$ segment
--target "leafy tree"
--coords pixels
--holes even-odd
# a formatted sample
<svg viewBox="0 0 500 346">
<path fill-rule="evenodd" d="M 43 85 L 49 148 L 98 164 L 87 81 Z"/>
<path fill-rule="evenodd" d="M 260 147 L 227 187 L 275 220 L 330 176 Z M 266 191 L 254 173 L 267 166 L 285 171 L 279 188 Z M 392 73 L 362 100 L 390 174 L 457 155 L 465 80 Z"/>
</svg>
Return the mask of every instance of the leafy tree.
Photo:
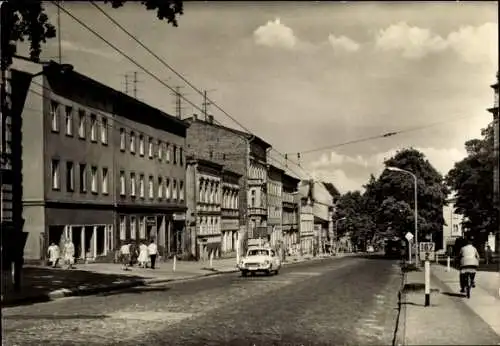
<svg viewBox="0 0 500 346">
<path fill-rule="evenodd" d="M 495 232 L 498 226 L 498 213 L 493 202 L 493 175 L 495 159 L 494 150 L 494 133 L 493 122 L 488 127 L 482 130 L 482 139 L 476 139 L 470 140 L 465 143 L 465 147 L 467 152 L 467 157 L 455 164 L 453 169 L 448 172 L 446 179 L 447 184 L 456 194 L 455 211 L 464 216 L 463 227 L 477 237 L 477 241 L 486 241 L 487 235 L 491 232 Z"/>
<path fill-rule="evenodd" d="M 56 37 L 56 29 L 49 21 L 41 0 L 9 0 L 2 5 L 2 12 L 1 49 L 2 53 L 1 68 L 5 69 L 12 64 L 12 58 L 16 51 L 16 43 L 27 41 L 30 43 L 30 58 L 35 61 L 38 61 L 42 49 L 42 45 L 48 39 Z M 165 20 L 176 28 L 178 24 L 177 16 L 183 14 L 183 0 L 144 0 L 140 3 L 145 6 L 147 10 L 156 10 L 156 15 L 159 20 Z M 104 3 L 110 3 L 113 8 L 119 8 L 125 4 L 127 0 L 105 0 Z"/>
<path fill-rule="evenodd" d="M 367 205 L 365 197 L 358 191 L 352 191 L 354 192 L 349 192 L 339 197 L 336 204 L 337 208 L 336 218 L 337 220 L 345 217 L 345 221 L 338 222 L 338 234 L 342 235 L 351 230 L 351 236 L 353 243 L 364 244 L 371 241 L 373 234 L 374 226 L 372 218 L 367 209 Z"/>
<path fill-rule="evenodd" d="M 417 176 L 418 223 L 419 239 L 431 234 L 435 235 L 441 231 L 444 221 L 442 210 L 445 204 L 448 191 L 441 175 L 429 162 L 422 153 L 417 150 L 411 148 L 399 151 L 394 157 L 390 158 L 384 162 L 386 167 L 392 166 L 412 172 Z M 375 213 L 375 222 L 377 226 L 377 232 L 382 233 L 388 230 L 392 230 L 394 235 L 402 236 L 408 231 L 413 231 L 414 227 L 414 180 L 409 174 L 385 170 L 381 175 L 378 180 L 370 185 L 370 193 L 375 204 L 379 206 Z"/>
</svg>

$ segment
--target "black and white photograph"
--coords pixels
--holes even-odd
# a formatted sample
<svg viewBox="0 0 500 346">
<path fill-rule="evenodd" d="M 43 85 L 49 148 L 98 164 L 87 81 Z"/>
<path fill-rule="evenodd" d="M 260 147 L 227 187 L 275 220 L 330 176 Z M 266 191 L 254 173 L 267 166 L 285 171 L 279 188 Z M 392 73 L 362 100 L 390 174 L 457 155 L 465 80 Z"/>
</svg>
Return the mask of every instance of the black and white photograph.
<svg viewBox="0 0 500 346">
<path fill-rule="evenodd" d="M 500 292 L 499 3 L 495 1 L 236 1 L 128 0 L 78 1 L 0 0 L 1 20 L 1 324 L 2 346 L 35 345 L 194 345 L 298 345 L 500 345 Z"/>
</svg>

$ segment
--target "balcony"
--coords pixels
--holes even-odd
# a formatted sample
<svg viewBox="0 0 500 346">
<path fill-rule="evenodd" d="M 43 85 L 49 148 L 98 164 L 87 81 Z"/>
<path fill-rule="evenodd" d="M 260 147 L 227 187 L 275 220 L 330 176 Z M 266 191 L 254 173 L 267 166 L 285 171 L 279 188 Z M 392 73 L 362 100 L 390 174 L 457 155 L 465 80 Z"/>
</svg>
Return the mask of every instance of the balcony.
<svg viewBox="0 0 500 346">
<path fill-rule="evenodd" d="M 263 207 L 249 207 L 248 210 L 248 215 L 261 215 L 259 216 L 265 215 L 263 216 L 267 215 L 267 208 Z"/>
<path fill-rule="evenodd" d="M 197 233 L 199 236 L 214 235 L 219 235 L 221 234 L 221 230 L 219 226 L 211 226 L 201 225 L 197 227 Z"/>
<path fill-rule="evenodd" d="M 249 186 L 266 186 L 266 181 L 265 179 L 257 178 L 249 178 L 248 181 Z"/>
<path fill-rule="evenodd" d="M 239 216 L 239 211 L 238 209 L 234 209 L 222 208 L 221 211 L 221 217 L 224 218 L 238 218 Z"/>
</svg>

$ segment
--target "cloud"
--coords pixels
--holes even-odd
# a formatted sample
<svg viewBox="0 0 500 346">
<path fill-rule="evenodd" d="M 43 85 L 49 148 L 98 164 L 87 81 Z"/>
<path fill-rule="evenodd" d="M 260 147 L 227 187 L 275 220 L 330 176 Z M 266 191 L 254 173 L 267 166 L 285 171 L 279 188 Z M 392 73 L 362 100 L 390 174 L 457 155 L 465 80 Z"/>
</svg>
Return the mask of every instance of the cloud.
<svg viewBox="0 0 500 346">
<path fill-rule="evenodd" d="M 362 190 L 362 185 L 368 181 L 370 174 L 377 176 L 381 174 L 384 168 L 384 160 L 394 156 L 399 149 L 395 148 L 385 152 L 381 152 L 370 156 L 351 156 L 339 154 L 335 152 L 328 154 L 323 154 L 317 161 L 313 162 L 309 165 L 313 174 L 318 179 L 326 179 L 326 181 L 334 183 L 337 188 L 344 192 L 350 190 Z M 423 153 L 436 170 L 444 176 L 454 166 L 455 162 L 459 161 L 466 156 L 465 151 L 454 148 L 415 148 Z"/>
<path fill-rule="evenodd" d="M 419 59 L 429 54 L 451 50 L 457 54 L 465 61 L 469 63 L 496 62 L 498 58 L 498 32 L 496 23 L 486 23 L 478 27 L 470 26 L 465 26 L 460 28 L 456 31 L 450 33 L 445 37 L 435 34 L 431 30 L 414 26 L 410 26 L 404 22 L 400 22 L 378 32 L 375 38 L 375 47 L 383 51 L 389 51 L 394 50 L 402 52 L 403 57 L 411 59 Z"/>
<path fill-rule="evenodd" d="M 254 38 L 256 44 L 270 47 L 276 47 L 288 49 L 292 49 L 296 47 L 298 42 L 298 39 L 291 28 L 281 23 L 280 19 L 277 18 L 273 21 L 268 21 L 266 24 L 259 27 L 254 31 Z"/>
<path fill-rule="evenodd" d="M 115 53 L 103 51 L 103 50 L 86 47 L 80 44 L 76 44 L 70 41 L 62 40 L 61 43 L 61 47 L 64 54 L 64 50 L 68 51 L 72 51 L 82 53 L 90 54 L 100 56 L 107 59 L 112 59 L 116 60 L 119 53 Z"/>
<path fill-rule="evenodd" d="M 342 35 L 338 37 L 330 33 L 327 40 L 317 44 L 299 39 L 294 33 L 292 29 L 281 22 L 280 18 L 277 18 L 273 21 L 268 21 L 266 24 L 259 27 L 254 31 L 254 42 L 258 45 L 292 50 L 296 49 L 309 50 L 313 50 L 322 47 L 326 44 L 337 51 L 355 52 L 360 49 L 360 45 L 352 39 Z"/>
<path fill-rule="evenodd" d="M 328 39 L 329 44 L 336 50 L 338 49 L 343 50 L 349 52 L 355 52 L 359 50 L 360 48 L 360 44 L 359 44 L 353 40 L 347 37 L 342 35 L 338 37 L 337 37 L 333 34 L 329 34 Z"/>
</svg>

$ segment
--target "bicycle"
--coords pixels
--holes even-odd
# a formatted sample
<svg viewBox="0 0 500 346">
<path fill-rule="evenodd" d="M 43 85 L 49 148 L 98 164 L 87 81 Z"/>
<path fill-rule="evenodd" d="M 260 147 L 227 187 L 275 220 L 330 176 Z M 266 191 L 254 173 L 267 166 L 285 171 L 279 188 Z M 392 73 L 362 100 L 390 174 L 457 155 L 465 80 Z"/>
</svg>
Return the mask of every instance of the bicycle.
<svg viewBox="0 0 500 346">
<path fill-rule="evenodd" d="M 467 298 L 470 299 L 471 294 L 471 290 L 473 287 L 473 282 L 475 271 L 474 269 L 467 269 L 464 271 L 465 287 L 465 293 Z"/>
</svg>

